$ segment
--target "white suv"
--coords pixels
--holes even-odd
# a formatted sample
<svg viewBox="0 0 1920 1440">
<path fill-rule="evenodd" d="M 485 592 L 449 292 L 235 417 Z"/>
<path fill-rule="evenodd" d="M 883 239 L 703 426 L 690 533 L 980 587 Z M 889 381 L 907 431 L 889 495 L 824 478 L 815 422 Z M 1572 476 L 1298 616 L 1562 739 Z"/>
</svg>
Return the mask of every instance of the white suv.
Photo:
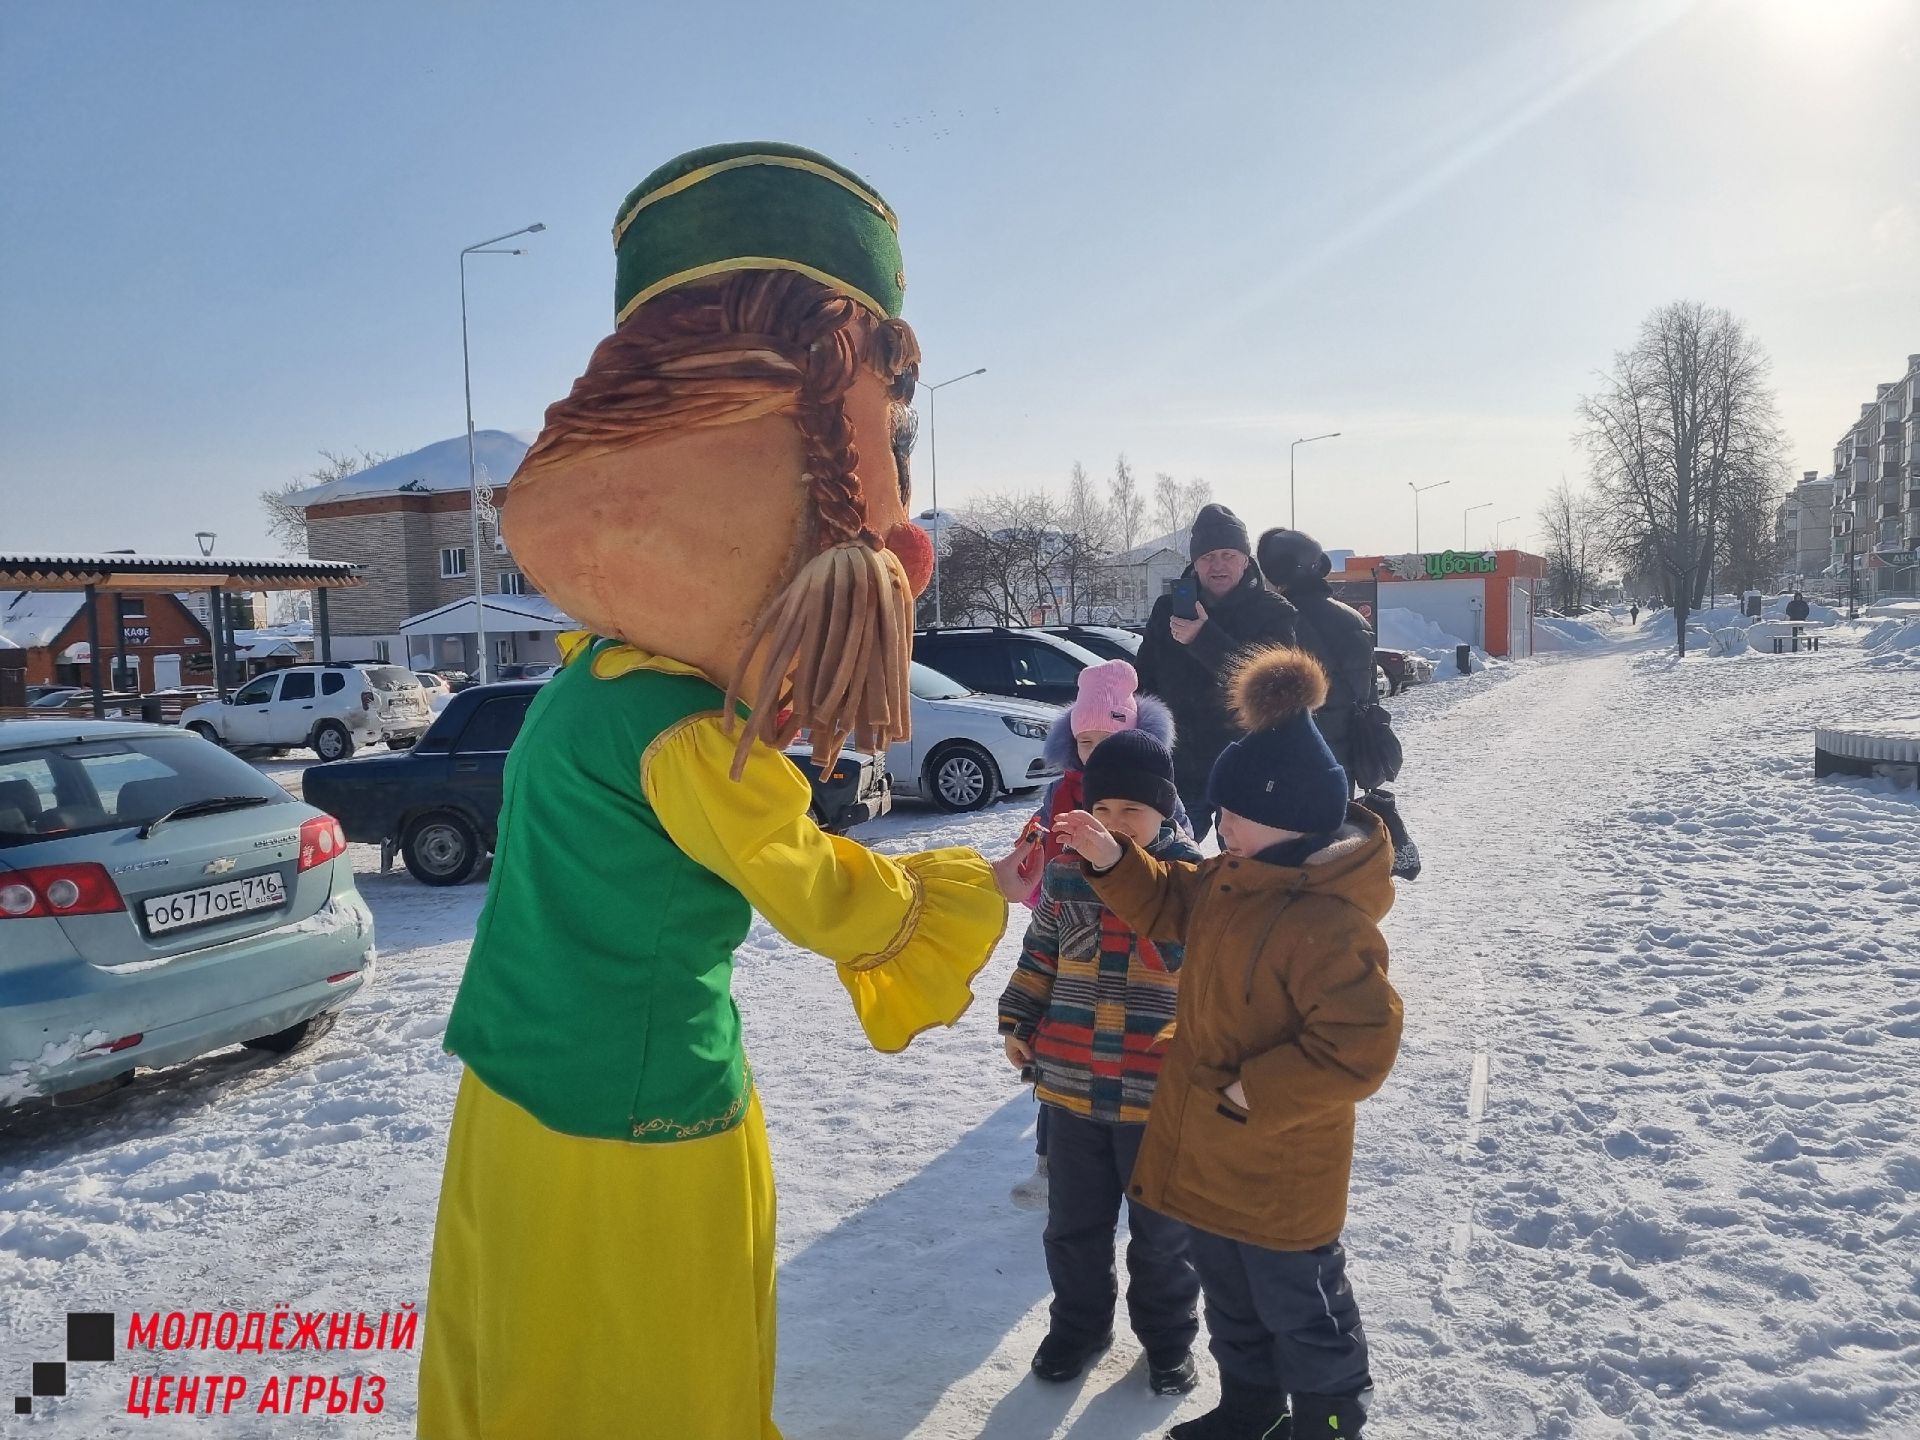
<svg viewBox="0 0 1920 1440">
<path fill-rule="evenodd" d="M 912 738 L 889 747 L 887 763 L 896 793 L 916 795 L 949 812 L 974 811 L 996 802 L 1003 793 L 1034 789 L 1062 773 L 1044 756 L 1046 738 L 1059 706 L 975 692 L 917 661 L 910 670 Z"/>
<path fill-rule="evenodd" d="M 396 747 L 411 745 L 431 724 L 433 717 L 427 692 L 409 669 L 394 665 L 337 664 L 294 666 L 255 677 L 223 702 L 205 702 L 184 711 L 180 724 L 204 738 L 232 747 L 311 748 L 323 762 L 347 758 L 357 746 L 385 741 Z"/>
</svg>

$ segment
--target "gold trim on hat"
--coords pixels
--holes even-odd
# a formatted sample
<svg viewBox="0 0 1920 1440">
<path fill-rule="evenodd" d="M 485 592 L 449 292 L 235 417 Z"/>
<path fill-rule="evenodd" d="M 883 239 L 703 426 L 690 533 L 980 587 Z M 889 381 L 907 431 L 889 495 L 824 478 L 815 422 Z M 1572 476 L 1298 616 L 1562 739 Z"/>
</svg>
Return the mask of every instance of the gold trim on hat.
<svg viewBox="0 0 1920 1440">
<path fill-rule="evenodd" d="M 634 295 L 616 315 L 616 326 L 622 324 L 640 305 L 671 288 L 733 271 L 755 269 L 778 269 L 798 272 L 862 304 L 884 320 L 890 313 L 871 296 L 840 278 L 805 263 L 778 257 L 735 257 L 683 270 L 653 283 Z"/>
<path fill-rule="evenodd" d="M 897 219 L 880 197 L 832 168 L 797 157 L 769 155 L 746 155 L 732 158 L 699 168 L 651 192 L 636 202 L 614 227 L 613 242 L 617 247 L 633 220 L 643 209 L 716 175 L 733 169 L 756 165 L 767 165 L 800 170 L 830 181 L 847 190 L 875 210 L 897 234 Z"/>
</svg>

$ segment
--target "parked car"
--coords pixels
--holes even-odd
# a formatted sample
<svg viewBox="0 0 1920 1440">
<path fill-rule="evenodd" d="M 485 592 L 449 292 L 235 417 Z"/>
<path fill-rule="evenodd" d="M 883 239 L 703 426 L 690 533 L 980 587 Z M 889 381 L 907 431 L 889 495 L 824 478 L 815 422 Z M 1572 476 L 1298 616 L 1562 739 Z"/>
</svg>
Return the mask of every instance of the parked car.
<svg viewBox="0 0 1920 1440">
<path fill-rule="evenodd" d="M 0 721 L 0 1106 L 50 1094 L 57 1101 L 84 1098 L 129 1079 L 135 1068 L 168 1066 L 234 1043 L 283 1054 L 321 1035 L 372 968 L 373 919 L 355 887 L 339 824 L 234 756 L 171 727 L 117 722 Z"/>
<path fill-rule="evenodd" d="M 978 693 L 917 661 L 910 669 L 912 739 L 891 745 L 886 759 L 896 792 L 915 794 L 950 812 L 974 811 L 998 800 L 1005 793 L 1032 789 L 1060 774 L 1043 756 L 1046 734 L 1059 709 L 1051 705 Z"/>
<path fill-rule="evenodd" d="M 414 878 L 427 885 L 454 885 L 467 880 L 496 844 L 505 762 L 542 682 L 516 681 L 468 687 L 454 695 L 418 742 L 403 753 L 371 756 L 309 767 L 301 778 L 306 799 L 338 817 L 350 841 L 381 845 L 382 870 L 389 868 L 396 852 Z M 885 769 L 872 758 L 843 751 L 841 761 L 824 774 L 809 762 L 801 764 L 814 790 L 814 818 L 826 829 L 840 831 L 889 811 L 892 803 Z"/>
<path fill-rule="evenodd" d="M 497 672 L 494 678 L 501 681 L 516 680 L 543 680 L 551 678 L 560 668 L 556 662 L 542 662 L 510 663 L 497 666 Z"/>
<path fill-rule="evenodd" d="M 209 702 L 186 708 L 179 723 L 199 736 L 233 748 L 310 748 L 323 761 L 345 759 L 359 746 L 385 741 L 396 747 L 411 744 L 428 729 L 432 716 L 427 693 L 411 670 L 397 665 L 335 663 L 289 667 L 254 677 L 223 702 Z"/>
<path fill-rule="evenodd" d="M 912 658 L 973 691 L 1063 706 L 1076 699 L 1078 675 L 1087 666 L 1099 663 L 1103 657 L 1073 642 L 1041 630 L 994 627 L 966 627 L 916 631 Z"/>
<path fill-rule="evenodd" d="M 79 687 L 59 686 L 28 686 L 27 704 L 29 708 L 41 710 L 59 710 L 90 696 L 90 691 Z"/>
<path fill-rule="evenodd" d="M 1103 660 L 1122 659 L 1131 663 L 1137 656 L 1142 643 L 1142 633 L 1116 626 L 1085 625 L 1073 625 L 1041 627 L 1042 632 L 1068 641 L 1090 651 Z"/>
<path fill-rule="evenodd" d="M 1389 649 L 1376 648 L 1375 653 L 1377 675 L 1385 679 L 1385 695 L 1397 695 L 1411 685 L 1425 683 L 1432 679 L 1435 668 L 1432 661 L 1415 653 Z"/>
</svg>

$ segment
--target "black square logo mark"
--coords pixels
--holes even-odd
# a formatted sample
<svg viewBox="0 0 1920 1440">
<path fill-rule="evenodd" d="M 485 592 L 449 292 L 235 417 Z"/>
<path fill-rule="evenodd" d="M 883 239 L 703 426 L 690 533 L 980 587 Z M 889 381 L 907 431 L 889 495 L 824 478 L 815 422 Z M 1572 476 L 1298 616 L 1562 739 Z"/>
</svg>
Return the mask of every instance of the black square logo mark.
<svg viewBox="0 0 1920 1440">
<path fill-rule="evenodd" d="M 15 1396 L 14 1403 L 14 1414 L 19 1415 L 30 1415 L 32 1411 L 32 1400 L 30 1396 Z"/>
<path fill-rule="evenodd" d="M 66 1365 L 62 1362 L 37 1362 L 32 1365 L 32 1380 L 31 1389 L 33 1397 L 58 1397 L 67 1395 L 67 1382 Z"/>
<path fill-rule="evenodd" d="M 111 1362 L 115 1359 L 114 1315 L 108 1312 L 68 1312 L 66 1358 L 68 1362 Z"/>
</svg>

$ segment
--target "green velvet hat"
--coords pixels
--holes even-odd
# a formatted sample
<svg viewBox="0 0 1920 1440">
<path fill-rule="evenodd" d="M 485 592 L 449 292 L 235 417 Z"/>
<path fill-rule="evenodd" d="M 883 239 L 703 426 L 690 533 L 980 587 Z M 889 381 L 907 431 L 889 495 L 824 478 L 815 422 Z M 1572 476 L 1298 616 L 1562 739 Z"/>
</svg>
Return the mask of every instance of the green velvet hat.
<svg viewBox="0 0 1920 1440">
<path fill-rule="evenodd" d="M 622 203 L 614 230 L 616 257 L 616 325 L 649 299 L 672 288 L 734 270 L 783 269 L 801 272 L 887 317 L 900 316 L 905 282 L 895 215 L 863 179 L 814 151 L 775 142 L 745 142 L 704 147 L 681 155 L 650 174 Z"/>
</svg>

